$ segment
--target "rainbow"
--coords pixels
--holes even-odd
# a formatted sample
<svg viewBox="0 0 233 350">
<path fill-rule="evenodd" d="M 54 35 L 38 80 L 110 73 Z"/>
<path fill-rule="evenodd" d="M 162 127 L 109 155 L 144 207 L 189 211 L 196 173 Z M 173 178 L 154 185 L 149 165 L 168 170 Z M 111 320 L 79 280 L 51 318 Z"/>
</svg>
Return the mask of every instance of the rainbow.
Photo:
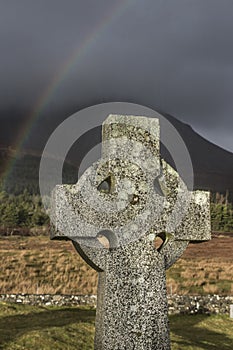
<svg viewBox="0 0 233 350">
<path fill-rule="evenodd" d="M 12 147 L 15 151 L 16 156 L 18 155 L 29 137 L 33 128 L 39 119 L 41 114 L 45 111 L 50 101 L 54 96 L 61 85 L 67 78 L 75 67 L 81 60 L 91 49 L 93 46 L 101 37 L 110 25 L 114 23 L 136 0 L 122 0 L 117 2 L 105 16 L 97 24 L 86 37 L 83 41 L 81 45 L 74 49 L 72 53 L 62 65 L 54 78 L 50 82 L 38 99 L 27 119 L 17 136 L 13 146 Z M 10 158 L 10 160 L 6 163 L 4 168 L 1 172 L 1 181 L 5 182 L 11 173 L 15 163 L 16 158 Z"/>
</svg>

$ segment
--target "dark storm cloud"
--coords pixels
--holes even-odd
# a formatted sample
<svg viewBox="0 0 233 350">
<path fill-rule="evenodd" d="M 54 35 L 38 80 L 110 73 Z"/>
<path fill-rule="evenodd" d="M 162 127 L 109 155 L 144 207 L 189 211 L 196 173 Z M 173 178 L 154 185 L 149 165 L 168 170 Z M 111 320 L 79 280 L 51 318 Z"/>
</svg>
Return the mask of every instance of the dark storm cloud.
<svg viewBox="0 0 233 350">
<path fill-rule="evenodd" d="M 2 2 L 0 11 L 1 75 L 0 89 L 1 109 L 12 105 L 30 109 L 54 77 L 58 77 L 64 64 L 76 49 L 81 52 L 75 64 L 62 80 L 54 95 L 50 100 L 49 112 L 54 115 L 57 110 L 64 110 L 64 116 L 74 107 L 103 102 L 120 100 L 142 104 L 165 111 L 190 124 L 206 137 L 233 151 L 233 142 L 231 138 L 233 131 L 233 100 L 232 96 L 233 86 L 233 47 L 232 43 L 233 21 L 233 2 L 229 0 L 205 0 L 113 1 L 28 1 L 16 1 Z"/>
</svg>

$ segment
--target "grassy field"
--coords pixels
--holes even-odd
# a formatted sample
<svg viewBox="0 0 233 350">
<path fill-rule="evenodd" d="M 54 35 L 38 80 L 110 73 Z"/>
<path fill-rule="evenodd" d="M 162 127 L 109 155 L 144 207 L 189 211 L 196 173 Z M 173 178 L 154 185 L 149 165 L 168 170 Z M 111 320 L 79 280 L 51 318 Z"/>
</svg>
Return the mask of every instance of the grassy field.
<svg viewBox="0 0 233 350">
<path fill-rule="evenodd" d="M 80 350 L 93 350 L 95 310 L 90 308 L 66 307 L 40 307 L 21 305 L 6 303 L 0 303 L 0 349 L 9 350 Z M 226 316 L 208 316 L 202 315 L 182 316 L 170 316 L 171 339 L 172 343 L 172 350 L 232 350 L 233 338 L 233 320 Z"/>
<path fill-rule="evenodd" d="M 75 251 L 71 242 L 57 241 L 50 241 L 48 237 L 39 236 L 37 237 L 23 237 L 14 236 L 10 237 L 0 237 L 0 255 L 1 259 L 0 280 L 0 293 L 49 293 L 54 294 L 58 293 L 65 294 L 96 294 L 97 282 L 97 273 L 86 264 Z M 171 268 L 167 272 L 167 279 L 168 293 L 188 294 L 217 294 L 228 295 L 233 293 L 233 272 L 232 268 L 233 264 L 233 237 L 228 235 L 214 236 L 210 242 L 198 244 L 190 244 L 188 248 L 180 260 Z"/>
</svg>

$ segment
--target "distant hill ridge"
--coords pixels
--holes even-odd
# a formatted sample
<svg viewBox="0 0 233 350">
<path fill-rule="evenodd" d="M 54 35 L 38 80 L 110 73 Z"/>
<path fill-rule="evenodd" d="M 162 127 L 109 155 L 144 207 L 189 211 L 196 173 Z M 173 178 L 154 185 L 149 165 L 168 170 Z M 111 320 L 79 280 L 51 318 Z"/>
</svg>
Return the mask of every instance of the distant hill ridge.
<svg viewBox="0 0 233 350">
<path fill-rule="evenodd" d="M 185 143 L 190 154 L 194 171 L 194 188 L 197 189 L 209 190 L 213 192 L 217 192 L 224 193 L 228 190 L 233 201 L 233 153 L 229 152 L 214 144 L 208 141 L 193 130 L 192 127 L 165 113 L 161 113 L 173 124 Z M 40 152 L 32 150 L 25 150 L 17 154 L 16 150 L 9 147 L 2 146 L 0 149 L 0 175 L 11 158 L 13 166 L 5 186 L 8 191 L 14 193 L 20 193 L 25 188 L 34 193 L 38 193 L 38 178 L 40 158 L 41 156 Z M 66 161 L 64 167 L 64 181 L 70 183 L 77 181 L 78 168 L 83 158 L 88 151 L 101 140 L 101 127 L 96 127 L 82 136 L 78 143 L 79 147 L 78 149 L 77 166 L 70 161 Z M 168 162 L 172 162 L 165 150 L 161 149 L 161 154 Z"/>
<path fill-rule="evenodd" d="M 195 178 L 195 188 L 210 190 L 214 192 L 224 192 L 228 190 L 233 193 L 233 153 L 230 152 L 208 141 L 193 130 L 192 127 L 184 123 L 169 115 L 165 114 L 166 118 L 174 125 L 180 134 L 188 149 L 192 160 Z"/>
</svg>

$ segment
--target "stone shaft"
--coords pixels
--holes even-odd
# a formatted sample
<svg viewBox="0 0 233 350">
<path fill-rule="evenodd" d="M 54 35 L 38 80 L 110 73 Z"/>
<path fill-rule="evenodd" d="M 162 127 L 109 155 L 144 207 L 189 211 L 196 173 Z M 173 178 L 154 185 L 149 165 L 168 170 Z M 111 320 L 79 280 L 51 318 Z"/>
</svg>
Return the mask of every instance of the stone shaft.
<svg viewBox="0 0 233 350">
<path fill-rule="evenodd" d="M 99 279 L 97 305 L 95 345 L 95 350 L 169 350 L 170 346 L 167 310 L 166 288 L 165 263 L 162 256 L 155 254 L 155 249 L 151 242 L 141 241 L 133 244 L 133 254 L 129 254 L 128 249 L 114 249 L 110 254 L 105 271 L 99 273 Z"/>
</svg>

